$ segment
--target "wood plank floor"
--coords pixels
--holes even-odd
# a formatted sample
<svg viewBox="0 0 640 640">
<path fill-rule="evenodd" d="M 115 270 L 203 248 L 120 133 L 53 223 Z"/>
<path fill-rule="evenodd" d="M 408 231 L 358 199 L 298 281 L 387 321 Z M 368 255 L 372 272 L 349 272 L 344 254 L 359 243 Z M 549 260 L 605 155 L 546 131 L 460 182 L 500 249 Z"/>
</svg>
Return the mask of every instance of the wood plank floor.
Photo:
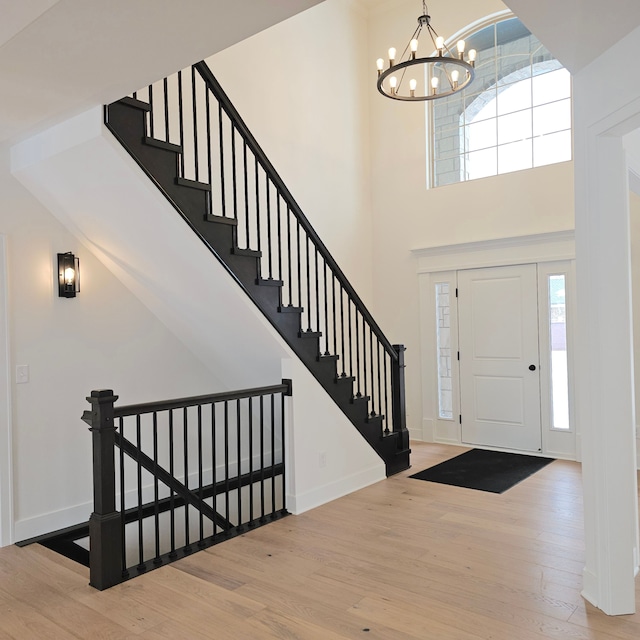
<svg viewBox="0 0 640 640">
<path fill-rule="evenodd" d="M 459 448 L 413 442 L 412 470 L 302 515 L 286 518 L 101 593 L 88 586 L 88 570 L 38 545 L 0 549 L 0 637 L 20 640 L 69 638 L 104 639 L 316 639 L 441 640 L 640 639 L 640 614 L 609 618 L 585 602 L 580 595 L 584 551 L 580 470 L 576 463 L 556 461 L 501 496 L 410 479 L 406 476 L 462 452 Z M 636 604 L 640 612 L 640 588 Z"/>
</svg>

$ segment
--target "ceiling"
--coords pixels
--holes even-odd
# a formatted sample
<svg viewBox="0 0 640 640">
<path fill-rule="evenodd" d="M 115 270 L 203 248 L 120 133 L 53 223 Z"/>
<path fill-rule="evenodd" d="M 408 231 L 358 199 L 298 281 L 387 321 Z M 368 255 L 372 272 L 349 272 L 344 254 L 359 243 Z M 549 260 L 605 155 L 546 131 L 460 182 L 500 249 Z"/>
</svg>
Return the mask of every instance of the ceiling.
<svg viewBox="0 0 640 640">
<path fill-rule="evenodd" d="M 235 0 L 85 0 L 0 0 L 0 141 L 15 141 L 68 116 L 98 104 L 109 102 L 204 58 L 316 4 L 323 0 Z"/>
<path fill-rule="evenodd" d="M 504 0 L 505 3 L 540 40 L 568 70 L 575 74 L 640 25 L 640 0 L 609 0 L 605 3 L 600 0 Z"/>
<path fill-rule="evenodd" d="M 97 104 L 109 102 L 229 46 L 318 3 L 323 0 L 235 0 L 108 0 L 0 0 L 0 141 L 14 141 Z M 504 0 L 507 4 L 569 70 L 575 73 L 640 24 L 640 0 L 610 0 L 605 6 L 596 0 Z M 393 3 L 389 0 L 366 0 L 370 7 Z"/>
</svg>

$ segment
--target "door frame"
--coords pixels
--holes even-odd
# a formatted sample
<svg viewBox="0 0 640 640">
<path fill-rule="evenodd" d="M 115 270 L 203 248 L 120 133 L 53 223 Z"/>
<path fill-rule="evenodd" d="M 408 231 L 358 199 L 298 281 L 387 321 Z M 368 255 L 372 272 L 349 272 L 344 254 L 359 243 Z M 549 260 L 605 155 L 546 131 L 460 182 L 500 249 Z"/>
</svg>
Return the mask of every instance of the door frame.
<svg viewBox="0 0 640 640">
<path fill-rule="evenodd" d="M 8 314 L 7 258 L 6 239 L 4 235 L 0 234 L 0 547 L 12 544 L 14 539 L 12 463 L 11 404 L 11 397 L 9 345 Z"/>
<path fill-rule="evenodd" d="M 454 381 L 454 416 L 454 420 L 443 420 L 438 417 L 438 388 L 436 360 L 437 354 L 435 316 L 435 284 L 439 282 L 456 282 L 456 272 L 460 270 L 536 263 L 542 274 L 554 274 L 560 261 L 570 265 L 565 269 L 572 292 L 567 304 L 571 310 L 575 308 L 575 246 L 573 230 L 506 238 L 452 245 L 419 248 L 411 251 L 417 262 L 420 313 L 422 396 L 422 423 L 419 428 L 411 430 L 411 437 L 420 440 L 458 445 L 462 445 L 460 425 L 458 419 L 460 408 L 459 395 L 455 391 L 457 381 Z M 575 442 L 558 445 L 556 436 L 549 438 L 549 399 L 543 400 L 541 391 L 541 408 L 544 415 L 542 424 L 543 438 L 543 454 L 562 458 L 579 459 L 579 435 L 575 426 L 570 436 Z M 576 314 L 569 312 L 568 340 L 572 341 Z M 457 317 L 457 300 L 452 297 L 451 315 Z M 548 371 L 541 378 L 541 384 L 549 388 Z M 539 306 L 539 318 L 541 323 L 547 310 Z M 569 366 L 571 370 L 575 351 L 571 350 Z M 573 396 L 572 380 L 570 376 L 570 403 Z"/>
</svg>

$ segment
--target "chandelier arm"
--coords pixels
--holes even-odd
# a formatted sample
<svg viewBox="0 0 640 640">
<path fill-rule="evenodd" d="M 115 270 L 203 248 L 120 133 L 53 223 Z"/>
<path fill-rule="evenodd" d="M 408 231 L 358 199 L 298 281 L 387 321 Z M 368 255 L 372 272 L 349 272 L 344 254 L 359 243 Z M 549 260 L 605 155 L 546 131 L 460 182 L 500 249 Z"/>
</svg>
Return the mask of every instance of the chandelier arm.
<svg viewBox="0 0 640 640">
<path fill-rule="evenodd" d="M 422 25 L 419 25 L 414 32 L 399 59 L 402 60 L 410 47 L 411 40 L 418 38 L 422 28 Z M 402 73 L 398 81 L 398 90 L 400 87 L 404 79 L 406 72 L 406 66 L 402 71 Z M 398 65 L 394 65 L 395 69 Z"/>
<path fill-rule="evenodd" d="M 430 37 L 435 51 L 437 51 L 436 38 L 438 37 L 438 33 L 435 30 L 431 25 L 430 23 L 426 25 Z M 445 47 L 446 49 L 446 45 L 445 43 Z"/>
<path fill-rule="evenodd" d="M 420 33 L 422 27 L 419 25 L 414 32 L 402 53 L 399 59 L 401 62 L 407 51 L 410 48 L 411 40 L 416 39 L 417 39 Z"/>
</svg>

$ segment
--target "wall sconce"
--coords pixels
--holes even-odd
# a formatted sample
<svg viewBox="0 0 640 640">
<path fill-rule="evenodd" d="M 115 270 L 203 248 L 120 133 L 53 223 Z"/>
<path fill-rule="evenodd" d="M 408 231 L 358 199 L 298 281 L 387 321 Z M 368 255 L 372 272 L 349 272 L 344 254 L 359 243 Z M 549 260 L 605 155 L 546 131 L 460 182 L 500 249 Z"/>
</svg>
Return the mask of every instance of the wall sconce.
<svg viewBox="0 0 640 640">
<path fill-rule="evenodd" d="M 80 283 L 79 258 L 75 257 L 73 253 L 57 253 L 58 263 L 58 275 L 59 297 L 71 298 L 76 296 L 76 293 L 80 291 Z"/>
</svg>

